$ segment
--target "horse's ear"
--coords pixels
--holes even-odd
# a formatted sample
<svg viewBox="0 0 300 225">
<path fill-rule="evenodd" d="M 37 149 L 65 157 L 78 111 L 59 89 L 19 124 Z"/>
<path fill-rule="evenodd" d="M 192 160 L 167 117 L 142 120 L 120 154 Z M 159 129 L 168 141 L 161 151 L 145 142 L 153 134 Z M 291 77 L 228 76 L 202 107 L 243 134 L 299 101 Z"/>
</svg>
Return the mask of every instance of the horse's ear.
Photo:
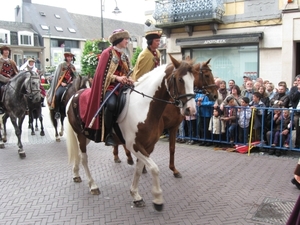
<svg viewBox="0 0 300 225">
<path fill-rule="evenodd" d="M 176 69 L 180 66 L 180 63 L 174 58 L 173 58 L 171 54 L 169 54 L 170 60 L 171 58 L 172 63 Z"/>
<path fill-rule="evenodd" d="M 208 65 L 211 59 L 211 57 L 206 63 L 206 65 Z"/>
</svg>

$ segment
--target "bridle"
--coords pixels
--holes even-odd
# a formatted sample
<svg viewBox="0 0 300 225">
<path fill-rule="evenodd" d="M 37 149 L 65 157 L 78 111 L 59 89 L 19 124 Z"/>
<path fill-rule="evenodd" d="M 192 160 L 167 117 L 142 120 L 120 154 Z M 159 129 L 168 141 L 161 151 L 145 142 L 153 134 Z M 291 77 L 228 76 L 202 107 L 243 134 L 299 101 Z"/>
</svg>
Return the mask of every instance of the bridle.
<svg viewBox="0 0 300 225">
<path fill-rule="evenodd" d="M 25 94 L 24 92 L 24 96 L 30 99 L 31 101 L 35 95 L 40 93 L 40 88 L 39 85 L 37 89 L 34 89 L 32 86 L 32 80 L 40 80 L 40 78 L 37 73 L 36 75 L 31 72 L 33 71 L 29 71 L 30 73 L 29 80 L 29 90 L 27 89 L 28 85 L 26 88 L 25 86 L 26 92 Z"/>
<path fill-rule="evenodd" d="M 167 103 L 168 104 L 172 104 L 176 106 L 177 107 L 182 108 L 187 102 L 193 98 L 195 98 L 195 94 L 194 93 L 188 94 L 178 95 L 178 90 L 176 84 L 176 79 L 174 73 L 177 70 L 174 70 L 171 76 L 170 81 L 170 85 L 173 85 L 173 92 L 171 93 L 167 84 L 167 78 L 166 81 L 165 80 L 166 84 L 167 91 L 173 101 L 167 101 L 162 99 L 156 98 L 152 96 L 147 95 L 134 89 L 134 87 L 130 86 L 125 86 L 132 90 L 133 91 L 143 96 L 143 97 L 147 97 L 151 99 Z M 187 101 L 183 103 L 182 98 L 188 98 L 188 100 Z"/>
<path fill-rule="evenodd" d="M 170 104 L 174 104 L 177 107 L 182 108 L 186 103 L 187 102 L 193 98 L 195 98 L 195 94 L 189 94 L 179 95 L 178 97 L 178 91 L 176 83 L 176 79 L 174 73 L 171 76 L 171 86 L 173 83 L 173 93 L 171 93 L 168 87 L 168 85 L 166 85 L 168 93 L 169 93 L 170 97 L 175 101 Z M 184 104 L 181 99 L 183 99 L 181 98 L 187 98 L 187 100 Z"/>
<path fill-rule="evenodd" d="M 204 75 L 203 71 L 205 70 L 206 71 L 211 71 L 209 72 L 213 71 L 209 68 L 203 69 L 201 64 L 200 63 L 200 67 L 199 76 L 201 81 L 202 79 L 203 84 L 205 83 L 206 85 L 203 85 L 201 88 L 202 92 L 206 94 L 207 93 L 209 93 L 207 89 L 208 88 L 215 87 L 216 85 L 215 83 L 213 84 L 208 85 L 208 84 L 205 78 L 204 79 Z"/>
</svg>

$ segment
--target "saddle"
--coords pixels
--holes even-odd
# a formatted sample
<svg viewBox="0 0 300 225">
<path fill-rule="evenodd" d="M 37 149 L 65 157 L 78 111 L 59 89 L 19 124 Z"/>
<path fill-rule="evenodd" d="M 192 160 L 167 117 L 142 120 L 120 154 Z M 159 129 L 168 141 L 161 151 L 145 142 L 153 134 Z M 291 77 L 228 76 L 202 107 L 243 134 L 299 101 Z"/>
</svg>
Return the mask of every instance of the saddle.
<svg viewBox="0 0 300 225">
<path fill-rule="evenodd" d="M 89 87 L 88 89 L 84 89 L 77 92 L 77 93 L 73 98 L 71 104 L 72 109 L 76 117 L 80 122 L 80 126 L 82 130 L 82 132 L 88 139 L 93 140 L 96 142 L 100 142 L 101 140 L 101 131 L 85 128 L 85 124 L 82 120 L 82 119 L 86 113 L 88 106 L 88 100 L 90 97 L 91 90 Z M 122 88 L 119 93 L 117 103 L 117 109 L 114 115 L 115 120 L 116 120 L 122 111 L 125 105 L 126 101 L 126 97 L 127 93 L 126 92 L 127 88 Z M 113 127 L 113 128 L 115 132 L 115 136 L 121 144 L 125 144 L 125 141 L 122 134 L 120 129 L 118 123 L 114 122 Z"/>
</svg>

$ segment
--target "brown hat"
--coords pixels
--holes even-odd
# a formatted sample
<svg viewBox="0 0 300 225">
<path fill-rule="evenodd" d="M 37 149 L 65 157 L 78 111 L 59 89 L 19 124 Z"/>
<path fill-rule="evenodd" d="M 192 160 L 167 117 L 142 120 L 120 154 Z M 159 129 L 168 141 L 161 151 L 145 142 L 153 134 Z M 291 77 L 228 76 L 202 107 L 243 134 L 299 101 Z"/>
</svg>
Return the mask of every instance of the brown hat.
<svg viewBox="0 0 300 225">
<path fill-rule="evenodd" d="M 112 32 L 114 33 L 109 37 L 109 42 L 113 44 L 116 41 L 120 39 L 130 38 L 129 32 L 123 29 L 118 29 Z"/>
<path fill-rule="evenodd" d="M 160 31 L 153 31 L 146 33 L 145 37 L 147 40 L 160 39 L 161 38 L 162 32 Z"/>
<path fill-rule="evenodd" d="M 11 51 L 11 50 L 8 46 L 4 45 L 5 46 L 1 46 L 0 50 L 1 52 L 5 50 L 7 50 Z"/>
<path fill-rule="evenodd" d="M 65 58 L 69 56 L 73 57 L 75 55 L 70 52 L 65 52 L 64 55 Z"/>
</svg>

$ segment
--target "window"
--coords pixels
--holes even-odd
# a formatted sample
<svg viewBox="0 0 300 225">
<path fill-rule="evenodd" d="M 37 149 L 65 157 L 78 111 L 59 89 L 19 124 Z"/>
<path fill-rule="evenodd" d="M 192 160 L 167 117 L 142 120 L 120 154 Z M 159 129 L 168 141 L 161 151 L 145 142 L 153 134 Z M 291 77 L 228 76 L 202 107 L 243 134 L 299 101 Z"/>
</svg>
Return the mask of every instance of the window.
<svg viewBox="0 0 300 225">
<path fill-rule="evenodd" d="M 2 29 L 0 29 L 0 44 L 11 44 L 9 43 L 10 41 L 9 39 L 10 35 L 10 31 Z"/>
<path fill-rule="evenodd" d="M 39 12 L 41 16 L 45 16 L 47 15 L 43 12 Z"/>
<path fill-rule="evenodd" d="M 55 26 L 55 29 L 60 32 L 63 32 L 63 28 Z"/>
<path fill-rule="evenodd" d="M 45 25 L 40 25 L 43 30 L 49 30 L 49 26 Z"/>
<path fill-rule="evenodd" d="M 22 31 L 24 32 L 19 32 L 18 35 L 19 45 L 26 45 L 33 46 L 33 34 L 32 32 Z"/>
<path fill-rule="evenodd" d="M 59 16 L 61 15 L 56 14 L 53 15 L 58 19 L 62 18 Z"/>
<path fill-rule="evenodd" d="M 76 33 L 76 30 L 72 28 L 68 28 L 69 32 L 74 33 Z"/>
</svg>

